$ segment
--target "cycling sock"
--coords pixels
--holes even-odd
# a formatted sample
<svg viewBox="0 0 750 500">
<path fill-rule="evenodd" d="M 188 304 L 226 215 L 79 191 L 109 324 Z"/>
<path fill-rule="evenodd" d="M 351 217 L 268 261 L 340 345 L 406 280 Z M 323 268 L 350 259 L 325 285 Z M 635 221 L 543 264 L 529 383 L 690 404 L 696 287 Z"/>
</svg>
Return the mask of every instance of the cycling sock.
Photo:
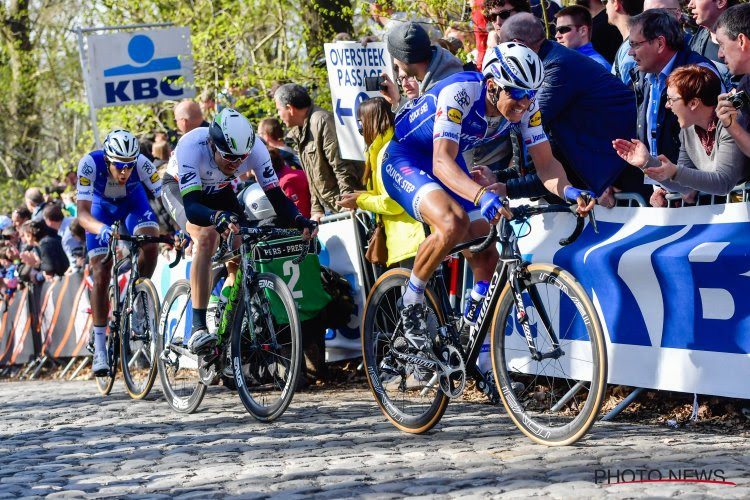
<svg viewBox="0 0 750 500">
<path fill-rule="evenodd" d="M 192 308 L 192 312 L 193 316 L 191 333 L 195 332 L 201 329 L 207 329 L 206 314 L 207 316 L 207 309 L 205 308 L 202 309 Z"/>
<path fill-rule="evenodd" d="M 416 277 L 412 271 L 409 281 L 407 289 L 403 297 L 403 302 L 404 306 L 415 304 L 420 304 L 424 303 L 424 292 L 426 280 L 422 280 Z"/>
<path fill-rule="evenodd" d="M 94 326 L 93 328 L 94 334 L 95 351 L 106 352 L 106 326 Z"/>
</svg>

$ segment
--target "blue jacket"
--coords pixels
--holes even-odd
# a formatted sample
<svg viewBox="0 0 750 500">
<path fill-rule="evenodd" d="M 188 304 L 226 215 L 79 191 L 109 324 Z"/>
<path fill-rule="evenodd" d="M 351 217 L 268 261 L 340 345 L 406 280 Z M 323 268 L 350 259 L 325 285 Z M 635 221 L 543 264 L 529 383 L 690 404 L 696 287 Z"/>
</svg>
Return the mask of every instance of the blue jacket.
<svg viewBox="0 0 750 500">
<path fill-rule="evenodd" d="M 598 196 L 614 182 L 627 165 L 616 153 L 612 146 L 612 140 L 619 138 L 632 138 L 636 131 L 636 103 L 634 93 L 600 64 L 586 56 L 552 41 L 545 40 L 538 53 L 544 64 L 545 78 L 537 97 L 542 115 L 542 121 L 548 133 L 555 157 L 562 163 L 574 184 L 584 183 L 583 187 L 590 189 Z"/>
</svg>

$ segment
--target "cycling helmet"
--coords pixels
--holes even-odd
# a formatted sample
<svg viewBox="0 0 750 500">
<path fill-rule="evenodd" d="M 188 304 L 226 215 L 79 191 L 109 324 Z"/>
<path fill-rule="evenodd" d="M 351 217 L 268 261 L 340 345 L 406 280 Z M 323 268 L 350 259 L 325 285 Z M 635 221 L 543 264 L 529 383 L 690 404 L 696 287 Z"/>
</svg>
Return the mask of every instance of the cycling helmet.
<svg viewBox="0 0 750 500">
<path fill-rule="evenodd" d="M 245 208 L 245 213 L 250 221 L 258 221 L 274 217 L 276 216 L 275 210 L 261 187 L 259 183 L 254 183 L 245 188 L 241 193 L 239 198 Z"/>
<path fill-rule="evenodd" d="M 241 156 L 249 153 L 253 148 L 255 141 L 255 134 L 249 121 L 240 113 L 230 108 L 224 108 L 221 112 L 217 114 L 209 128 L 209 134 L 215 145 L 222 153 Z"/>
<path fill-rule="evenodd" d="M 103 149 L 105 154 L 108 158 L 120 161 L 134 161 L 137 157 L 140 151 L 139 141 L 133 134 L 126 130 L 122 129 L 118 129 L 109 133 L 106 137 L 103 144 Z"/>
<path fill-rule="evenodd" d="M 482 72 L 485 78 L 494 78 L 501 87 L 509 87 L 530 90 L 536 90 L 540 88 L 544 77 L 544 70 L 543 65 L 537 54 L 523 44 L 516 42 L 508 42 L 489 49 L 484 59 Z"/>
</svg>

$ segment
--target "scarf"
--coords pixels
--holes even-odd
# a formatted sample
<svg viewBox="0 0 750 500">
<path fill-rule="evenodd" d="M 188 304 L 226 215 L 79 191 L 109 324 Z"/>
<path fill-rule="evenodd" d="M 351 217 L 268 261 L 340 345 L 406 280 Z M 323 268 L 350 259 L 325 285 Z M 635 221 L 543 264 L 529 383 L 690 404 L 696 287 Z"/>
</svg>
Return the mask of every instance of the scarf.
<svg viewBox="0 0 750 500">
<path fill-rule="evenodd" d="M 714 147 L 716 136 L 716 130 L 718 123 L 718 118 L 714 113 L 706 130 L 696 125 L 695 128 L 696 133 L 707 155 L 710 156 Z"/>
</svg>

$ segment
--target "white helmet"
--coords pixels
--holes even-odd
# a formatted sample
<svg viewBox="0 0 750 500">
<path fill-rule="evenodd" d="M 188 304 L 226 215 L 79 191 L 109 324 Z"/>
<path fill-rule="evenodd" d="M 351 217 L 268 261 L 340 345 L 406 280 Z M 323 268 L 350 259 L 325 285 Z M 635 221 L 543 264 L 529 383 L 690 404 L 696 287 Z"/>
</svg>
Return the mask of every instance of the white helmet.
<svg viewBox="0 0 750 500">
<path fill-rule="evenodd" d="M 544 77 L 544 71 L 543 64 L 535 52 L 523 44 L 516 42 L 506 42 L 490 49 L 485 56 L 482 71 L 485 78 L 494 78 L 501 87 L 509 87 L 530 90 L 536 90 L 541 87 Z"/>
<path fill-rule="evenodd" d="M 139 153 L 139 141 L 133 134 L 126 130 L 122 129 L 118 129 L 109 133 L 106 137 L 103 144 L 103 151 L 108 158 L 120 161 L 132 161 L 136 159 Z"/>
<path fill-rule="evenodd" d="M 221 112 L 217 114 L 209 128 L 209 134 L 215 145 L 222 153 L 241 156 L 249 153 L 253 148 L 255 141 L 255 134 L 249 121 L 240 113 L 230 108 L 224 108 Z"/>
<path fill-rule="evenodd" d="M 245 212 L 249 220 L 253 221 L 257 221 L 275 217 L 276 213 L 262 188 L 259 183 L 254 183 L 243 190 L 240 196 L 241 201 L 245 208 Z"/>
</svg>

